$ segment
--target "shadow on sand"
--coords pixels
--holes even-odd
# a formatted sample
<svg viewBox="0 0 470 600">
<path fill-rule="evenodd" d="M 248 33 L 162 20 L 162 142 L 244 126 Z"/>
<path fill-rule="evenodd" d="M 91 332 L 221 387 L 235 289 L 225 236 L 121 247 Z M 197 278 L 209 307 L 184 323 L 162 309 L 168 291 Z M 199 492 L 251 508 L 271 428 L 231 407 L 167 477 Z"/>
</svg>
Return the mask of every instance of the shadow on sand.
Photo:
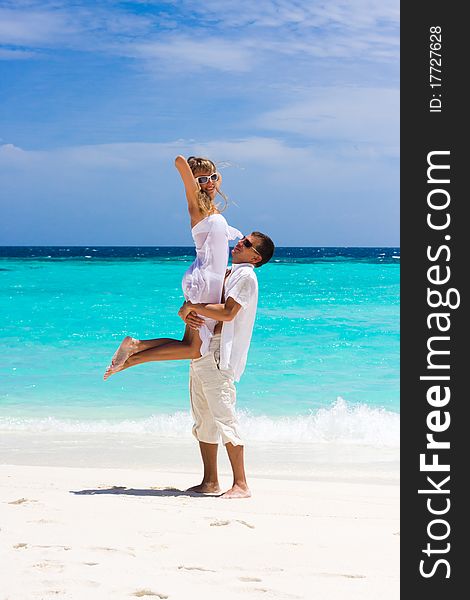
<svg viewBox="0 0 470 600">
<path fill-rule="evenodd" d="M 71 490 L 70 493 L 77 495 L 88 495 L 109 494 L 120 495 L 143 496 L 170 497 L 176 497 L 181 496 L 201 498 L 209 497 L 218 497 L 222 495 L 221 493 L 217 494 L 203 494 L 191 491 L 185 491 L 170 487 L 162 488 L 136 489 L 122 486 L 114 486 L 110 488 L 87 489 L 75 491 Z"/>
</svg>

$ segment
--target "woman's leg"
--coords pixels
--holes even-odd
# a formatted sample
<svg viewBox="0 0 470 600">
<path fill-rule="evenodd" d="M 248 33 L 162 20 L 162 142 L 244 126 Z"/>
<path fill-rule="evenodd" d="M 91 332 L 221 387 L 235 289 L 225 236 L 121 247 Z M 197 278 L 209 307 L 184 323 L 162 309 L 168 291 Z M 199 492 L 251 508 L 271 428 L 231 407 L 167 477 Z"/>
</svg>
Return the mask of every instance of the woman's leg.
<svg viewBox="0 0 470 600">
<path fill-rule="evenodd" d="M 170 342 L 176 342 L 181 341 L 174 338 L 155 338 L 157 339 L 141 340 L 136 340 L 135 348 L 135 352 L 141 352 L 152 348 L 157 347 Z"/>
<path fill-rule="evenodd" d="M 201 340 L 197 332 L 186 326 L 184 336 L 182 340 L 177 340 L 170 338 L 159 338 L 151 340 L 135 340 L 132 338 L 125 338 L 115 355 L 111 364 L 106 371 L 104 377 L 106 379 L 111 375 L 125 369 L 145 362 L 171 360 L 191 359 L 200 357 Z"/>
<path fill-rule="evenodd" d="M 124 369 L 146 362 L 172 360 L 191 359 L 200 357 L 201 340 L 197 332 L 186 326 L 184 336 L 182 340 L 174 340 L 170 339 L 165 343 L 160 344 L 141 351 L 138 351 L 129 356 L 123 366 Z M 147 342 L 153 342 L 152 339 Z"/>
<path fill-rule="evenodd" d="M 110 375 L 119 370 L 126 361 L 132 354 L 160 346 L 167 343 L 179 341 L 172 338 L 160 338 L 148 340 L 140 340 L 127 336 L 123 340 L 113 356 L 112 360 L 105 373 L 104 379 L 107 379 Z"/>
</svg>

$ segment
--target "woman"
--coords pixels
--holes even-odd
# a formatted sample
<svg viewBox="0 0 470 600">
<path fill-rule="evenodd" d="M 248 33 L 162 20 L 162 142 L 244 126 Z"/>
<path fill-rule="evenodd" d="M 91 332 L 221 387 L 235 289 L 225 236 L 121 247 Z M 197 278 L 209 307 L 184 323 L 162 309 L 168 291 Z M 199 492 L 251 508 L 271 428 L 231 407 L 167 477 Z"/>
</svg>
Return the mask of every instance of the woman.
<svg viewBox="0 0 470 600">
<path fill-rule="evenodd" d="M 180 155 L 175 158 L 175 165 L 182 179 L 185 189 L 191 225 L 192 236 L 196 247 L 196 259 L 184 275 L 182 284 L 185 300 L 195 303 L 220 303 L 224 278 L 228 261 L 228 241 L 243 236 L 239 231 L 229 226 L 214 201 L 218 192 L 226 199 L 220 190 L 221 176 L 217 171 L 215 164 L 207 158 L 190 157 L 186 159 Z M 151 361 L 189 359 L 198 358 L 207 352 L 216 322 L 211 319 L 204 319 L 204 325 L 197 331 L 186 325 L 183 339 L 161 338 L 149 340 L 138 340 L 127 336 L 121 343 L 104 375 L 105 380 L 113 374 L 135 365 Z"/>
</svg>

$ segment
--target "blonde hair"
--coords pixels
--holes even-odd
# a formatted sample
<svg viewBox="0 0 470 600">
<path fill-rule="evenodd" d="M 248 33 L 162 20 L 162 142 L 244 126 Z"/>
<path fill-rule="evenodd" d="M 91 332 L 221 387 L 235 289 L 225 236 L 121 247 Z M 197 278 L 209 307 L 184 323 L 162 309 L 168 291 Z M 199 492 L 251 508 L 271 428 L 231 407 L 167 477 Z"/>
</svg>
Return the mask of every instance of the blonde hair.
<svg viewBox="0 0 470 600">
<path fill-rule="evenodd" d="M 197 194 L 196 194 L 199 210 L 205 216 L 216 213 L 216 211 L 221 212 L 227 207 L 228 201 L 227 197 L 221 190 L 217 189 L 217 193 L 221 195 L 225 202 L 223 207 L 221 210 L 220 205 L 216 204 L 206 191 L 201 189 L 197 182 Z M 207 158 L 190 156 L 187 160 L 189 166 L 194 176 L 197 176 L 197 173 L 202 172 L 206 173 L 207 172 L 213 173 L 217 171 L 217 168 L 214 162 Z"/>
</svg>

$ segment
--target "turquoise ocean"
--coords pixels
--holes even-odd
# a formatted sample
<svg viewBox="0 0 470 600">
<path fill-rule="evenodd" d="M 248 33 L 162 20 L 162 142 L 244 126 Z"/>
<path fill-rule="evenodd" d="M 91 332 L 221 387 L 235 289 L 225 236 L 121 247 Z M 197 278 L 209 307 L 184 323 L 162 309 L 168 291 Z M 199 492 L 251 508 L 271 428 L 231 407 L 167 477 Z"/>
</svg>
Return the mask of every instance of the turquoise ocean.
<svg viewBox="0 0 470 600">
<path fill-rule="evenodd" d="M 0 247 L 0 299 L 2 360 L 0 366 L 0 429 L 11 431 L 106 432 L 151 432 L 164 437 L 186 436 L 189 426 L 188 361 L 150 363 L 119 373 L 104 382 L 101 377 L 123 335 L 145 339 L 157 337 L 181 337 L 184 327 L 176 312 L 182 303 L 181 278 L 195 256 L 193 248 L 161 247 L 63 247 Z M 278 248 L 272 262 L 257 271 L 260 292 L 257 318 L 246 370 L 239 384 L 237 404 L 246 439 L 269 441 L 330 441 L 398 447 L 399 429 L 399 248 L 306 248 Z"/>
</svg>

